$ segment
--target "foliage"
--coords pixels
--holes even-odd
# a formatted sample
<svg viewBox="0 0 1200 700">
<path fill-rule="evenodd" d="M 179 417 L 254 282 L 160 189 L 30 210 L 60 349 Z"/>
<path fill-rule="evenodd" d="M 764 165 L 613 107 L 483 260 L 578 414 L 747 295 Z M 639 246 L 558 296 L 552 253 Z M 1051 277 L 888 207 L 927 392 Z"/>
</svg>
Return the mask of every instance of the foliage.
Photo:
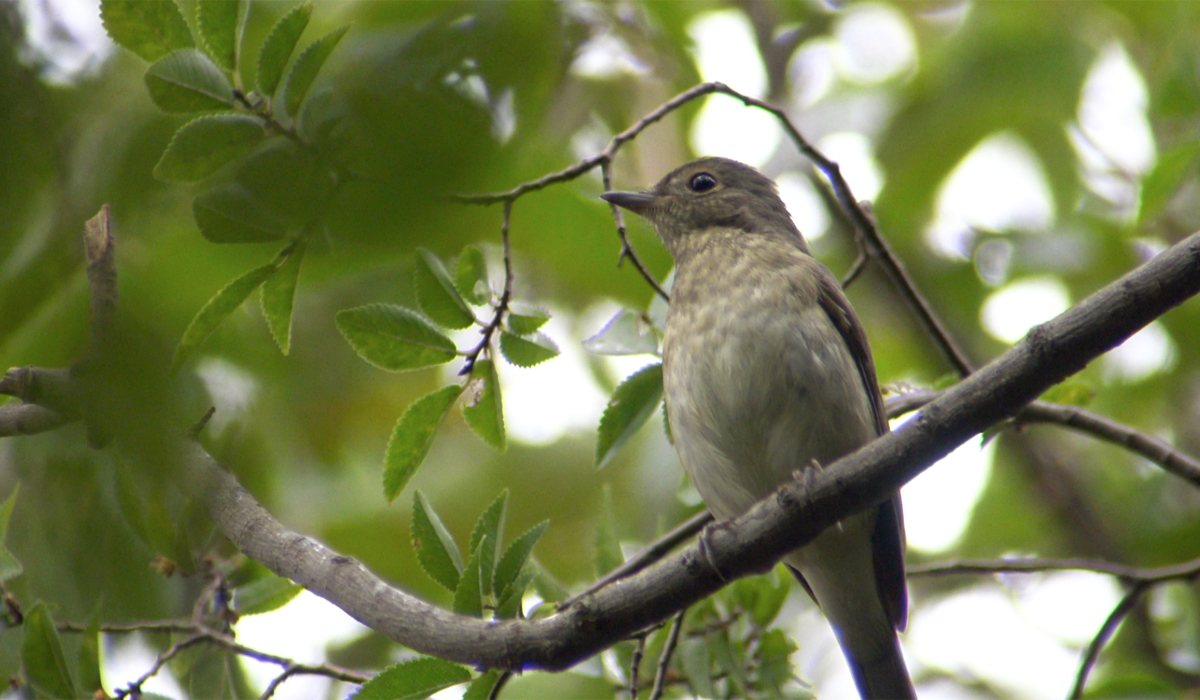
<svg viewBox="0 0 1200 700">
<path fill-rule="evenodd" d="M 862 133 L 883 177 L 872 210 L 886 239 L 968 355 L 980 365 L 1006 345 L 978 328 L 986 300 L 1013 281 L 1052 278 L 1073 302 L 1200 226 L 1198 8 L 1186 3 L 907 3 L 829 8 L 803 2 L 718 6 L 702 3 L 427 3 L 102 0 L 100 16 L 119 53 L 72 84 L 49 85 L 13 4 L 0 5 L 0 206 L 12 234 L 0 237 L 0 353 L 8 365 L 66 366 L 84 353 L 88 309 L 77 229 L 104 202 L 112 202 L 120 234 L 121 314 L 130 329 L 113 386 L 154 384 L 172 400 L 153 404 L 154 424 L 191 428 L 211 403 L 217 410 L 200 439 L 270 509 L 404 587 L 471 616 L 520 617 L 534 600 L 559 601 L 694 511 L 686 488 L 676 493 L 661 429 L 641 429 L 662 401 L 659 339 L 667 308 L 631 265 L 611 266 L 622 249 L 592 174 L 486 208 L 453 200 L 455 193 L 503 192 L 596 154 L 608 139 L 701 78 L 688 29 L 708 11 L 728 10 L 753 26 L 770 101 L 785 105 L 809 138 Z M 25 616 L 0 635 L 0 670 L 48 697 L 88 696 L 98 685 L 100 623 L 190 618 L 200 576 L 221 584 L 200 617 L 215 627 L 284 605 L 299 587 L 235 556 L 175 487 L 168 459 L 148 470 L 88 447 L 84 431 L 71 428 L 9 442 L 1 462 L 8 499 L 0 510 L 0 577 Z M 1141 566 L 1174 564 L 1199 556 L 1200 507 L 1192 489 L 1128 452 L 1049 428 L 995 427 L 996 460 L 963 537 L 938 557 L 1085 556 Z M 667 669 L 667 696 L 800 697 L 808 691 L 777 618 L 785 601 L 802 608 L 804 594 L 780 572 L 736 583 L 687 613 Z M 1196 454 L 1200 315 L 1194 301 L 1157 322 L 1170 359 L 1141 377 L 1100 361 L 1043 398 L 1105 415 Z M 1055 215 L 1035 230 L 973 228 L 952 254 L 930 243 L 941 187 L 977 144 L 999 133 L 1019 139 L 1039 165 Z M 1195 586 L 1180 584 L 1119 632 L 1099 664 L 1096 691 L 1175 692 L 1195 684 L 1198 637 L 1185 629 L 1200 605 Z M 1144 78 L 1146 120 L 1158 157 L 1142 170 L 1087 150 L 1078 112 L 1091 66 L 1116 46 Z M 881 381 L 934 387 L 947 368 L 893 290 L 868 269 L 848 290 L 868 330 Z M 591 378 L 611 396 L 592 433 L 572 424 L 544 447 L 530 437 L 523 381 L 554 369 L 582 341 Z M 408 660 L 387 641 L 347 646 L 343 664 L 382 672 L 359 696 L 424 695 L 474 678 L 468 697 L 484 697 L 501 678 L 433 659 Z M 846 44 L 853 17 L 883 7 L 912 39 L 917 60 L 888 78 L 865 78 L 812 59 Z M 609 173 L 620 188 L 643 187 L 693 154 L 692 133 L 705 102 L 685 106 L 622 147 Z M 509 681 L 500 697 L 627 694 L 637 640 L 620 644 L 587 673 L 529 674 Z M 848 269 L 859 252 L 825 186 L 785 138 L 765 169 L 807 181 L 832 226 L 810 246 L 838 274 Z M 171 669 L 194 689 L 246 690 L 241 669 L 224 650 L 203 647 Z M 628 239 L 651 277 L 666 279 L 671 260 L 643 223 L 630 221 Z M 911 581 L 915 609 L 976 585 L 1000 585 L 964 578 Z M 646 631 L 637 681 L 647 695 L 670 627 Z M 541 401 L 564 416 L 589 399 L 564 384 Z M 586 62 L 607 50 L 625 57 L 596 72 Z M 174 345 L 174 376 L 150 372 L 146 356 L 168 365 Z M 161 652 L 180 640 L 148 633 L 142 639 Z M 621 355 L 643 359 L 644 368 L 610 362 Z M 389 504 L 412 490 L 413 511 Z M 86 632 L 59 632 L 67 622 L 85 621 Z"/>
</svg>

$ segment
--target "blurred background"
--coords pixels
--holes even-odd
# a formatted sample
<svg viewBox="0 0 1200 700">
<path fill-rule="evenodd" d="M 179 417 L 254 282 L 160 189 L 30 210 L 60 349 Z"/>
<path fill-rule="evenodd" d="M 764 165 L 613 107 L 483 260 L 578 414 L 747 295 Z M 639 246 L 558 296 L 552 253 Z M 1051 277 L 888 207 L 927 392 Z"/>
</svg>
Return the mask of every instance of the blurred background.
<svg viewBox="0 0 1200 700">
<path fill-rule="evenodd" d="M 492 451 L 452 411 L 420 472 L 392 505 L 383 496 L 380 465 L 392 426 L 411 401 L 454 380 L 459 366 L 392 374 L 361 362 L 333 325 L 337 310 L 374 302 L 413 305 L 413 250 L 424 245 L 446 260 L 475 243 L 501 280 L 500 208 L 455 204 L 446 193 L 502 191 L 592 155 L 648 111 L 699 81 L 716 80 L 784 107 L 804 135 L 841 166 L 858 200 L 871 200 L 882 232 L 971 360 L 980 366 L 1044 321 L 1200 227 L 1200 3 L 1132 2 L 384 2 L 317 2 L 301 46 L 348 22 L 352 27 L 318 77 L 313 96 L 354 114 L 358 128 L 335 154 L 368 175 L 339 192 L 300 272 L 290 355 L 281 355 L 255 302 L 245 304 L 217 330 L 171 388 L 189 421 L 216 406 L 209 432 L 214 451 L 279 520 L 363 562 L 407 591 L 446 605 L 450 597 L 416 565 L 409 532 L 411 491 L 420 488 L 459 542 L 499 491 L 509 489 L 509 534 L 550 519 L 535 556 L 558 581 L 578 588 L 593 578 L 601 487 L 610 487 L 618 535 L 629 552 L 699 509 L 656 415 L 602 471 L 595 468 L 596 424 L 614 386 L 654 356 L 597 357 L 580 346 L 622 308 L 647 309 L 653 293 L 631 265 L 616 266 L 620 246 L 597 172 L 522 197 L 511 213 L 516 298 L 552 311 L 545 328 L 563 354 L 530 370 L 499 363 L 509 449 Z M 182 118 L 157 111 L 142 81 L 146 63 L 109 41 L 92 0 L 3 0 L 0 17 L 0 364 L 66 366 L 84 351 L 88 304 L 81 226 L 107 201 L 115 217 L 122 315 L 137 326 L 146 348 L 166 359 L 194 315 L 225 283 L 273 258 L 279 244 L 216 245 L 202 238 L 191 210 L 198 187 L 157 182 L 151 172 Z M 1055 426 L 1032 426 L 964 446 L 904 489 L 910 563 L 999 556 L 1086 557 L 1140 566 L 1167 565 L 1200 556 L 1200 492 L 1137 456 Z M 0 490 L 20 489 L 7 540 L 26 572 L 8 585 L 22 602 L 50 601 L 59 620 L 133 621 L 185 616 L 204 582 L 151 570 L 157 554 L 122 513 L 120 464 L 75 426 L 34 437 L 0 441 Z M 1111 576 L 1069 573 L 911 579 L 912 614 L 904 645 L 923 698 L 1062 697 L 1069 691 L 1083 650 L 1123 592 Z M 619 151 L 614 170 L 617 189 L 641 189 L 695 156 L 722 155 L 752 164 L 774 179 L 816 255 L 840 276 L 857 257 L 852 232 L 820 178 L 769 115 L 717 94 L 675 112 Z M 1200 307 L 1193 300 L 1086 368 L 1061 397 L 1200 454 Z M 1194 584 L 1158 586 L 1126 620 L 1092 676 L 1094 696 L 1170 696 L 1200 686 L 1200 604 Z M 273 654 L 375 669 L 405 654 L 314 596 L 302 595 L 284 609 L 238 623 L 239 640 Z M 884 387 L 942 387 L 951 370 L 882 275 L 871 267 L 848 291 L 866 327 Z M 826 625 L 795 589 L 779 621 L 797 641 L 792 670 L 821 697 L 848 697 L 853 686 Z M 510 685 L 511 697 L 611 697 L 622 669 L 600 657 L 565 675 L 528 674 Z M 164 640 L 136 635 L 106 639 L 105 686 L 115 688 L 148 670 Z M 655 276 L 665 279 L 671 260 L 644 222 L 632 220 L 631 243 Z M 245 46 L 257 47 L 291 4 L 256 1 L 248 17 Z M 322 679 L 293 679 L 275 696 L 310 697 L 348 692 Z M 0 674 L 17 674 L 22 632 L 0 629 Z M 196 694 L 165 671 L 145 687 L 175 698 Z M 276 669 L 242 661 L 259 690 Z M 184 17 L 195 18 L 194 2 L 179 1 Z"/>
</svg>

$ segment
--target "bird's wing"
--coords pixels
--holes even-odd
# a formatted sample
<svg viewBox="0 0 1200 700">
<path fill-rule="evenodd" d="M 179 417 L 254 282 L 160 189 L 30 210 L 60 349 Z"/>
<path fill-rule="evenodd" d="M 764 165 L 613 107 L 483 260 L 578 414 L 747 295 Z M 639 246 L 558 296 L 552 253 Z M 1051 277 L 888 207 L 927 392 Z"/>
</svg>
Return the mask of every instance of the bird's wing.
<svg viewBox="0 0 1200 700">
<path fill-rule="evenodd" d="M 907 595 L 904 569 L 905 539 L 900 498 L 898 494 L 880 505 L 872 537 L 872 549 L 877 589 L 886 612 L 894 627 L 902 631 L 906 625 L 907 611 Z M 889 428 L 871 354 L 864 331 L 846 297 L 832 274 L 826 271 L 818 277 L 818 302 L 840 334 L 856 364 L 865 391 L 870 401 L 878 435 L 888 432 Z"/>
</svg>

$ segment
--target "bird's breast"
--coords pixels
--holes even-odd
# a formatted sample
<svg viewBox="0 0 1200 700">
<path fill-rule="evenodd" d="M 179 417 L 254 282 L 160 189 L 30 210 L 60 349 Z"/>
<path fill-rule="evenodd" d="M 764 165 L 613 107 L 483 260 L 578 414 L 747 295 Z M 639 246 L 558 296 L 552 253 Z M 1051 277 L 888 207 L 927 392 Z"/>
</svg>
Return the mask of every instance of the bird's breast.
<svg viewBox="0 0 1200 700">
<path fill-rule="evenodd" d="M 873 438 L 871 409 L 856 365 L 839 333 L 816 300 L 817 284 L 805 275 L 829 273 L 790 249 L 768 250 L 742 248 L 735 251 L 712 250 L 692 257 L 678 269 L 664 341 L 664 384 L 669 420 L 681 461 L 714 514 L 721 518 L 734 517 L 765 496 L 797 469 L 829 462 Z"/>
</svg>

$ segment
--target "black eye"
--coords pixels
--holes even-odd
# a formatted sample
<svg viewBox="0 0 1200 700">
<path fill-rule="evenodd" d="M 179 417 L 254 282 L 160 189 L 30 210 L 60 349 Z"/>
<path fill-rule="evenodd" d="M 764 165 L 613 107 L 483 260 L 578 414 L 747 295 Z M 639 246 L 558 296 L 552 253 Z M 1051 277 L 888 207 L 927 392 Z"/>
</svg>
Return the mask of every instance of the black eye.
<svg viewBox="0 0 1200 700">
<path fill-rule="evenodd" d="M 693 191 L 699 193 L 707 192 L 712 189 L 718 184 L 716 179 L 710 173 L 702 172 L 693 176 L 689 182 L 689 188 Z"/>
</svg>

